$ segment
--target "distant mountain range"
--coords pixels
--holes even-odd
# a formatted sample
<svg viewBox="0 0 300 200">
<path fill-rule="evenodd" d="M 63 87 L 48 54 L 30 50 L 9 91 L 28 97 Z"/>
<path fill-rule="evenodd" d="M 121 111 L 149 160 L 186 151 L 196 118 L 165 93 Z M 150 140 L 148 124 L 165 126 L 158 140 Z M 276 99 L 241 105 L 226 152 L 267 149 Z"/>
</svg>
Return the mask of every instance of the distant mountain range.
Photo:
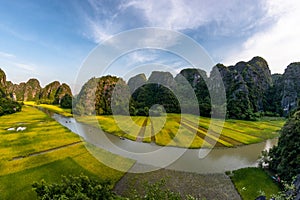
<svg viewBox="0 0 300 200">
<path fill-rule="evenodd" d="M 227 106 L 227 117 L 231 118 L 251 120 L 264 115 L 271 116 L 286 116 L 297 107 L 298 102 L 300 98 L 300 62 L 289 64 L 285 70 L 284 74 L 272 74 L 266 61 L 260 57 L 255 57 L 247 62 L 240 62 L 233 66 L 225 66 L 221 64 L 217 64 L 212 70 L 209 75 L 203 70 L 192 68 L 183 69 L 179 74 L 174 77 L 168 72 L 153 71 L 147 81 L 145 74 L 139 74 L 129 79 L 127 83 L 120 78 L 112 76 L 105 76 L 97 78 L 91 78 L 82 88 L 79 94 L 75 96 L 73 105 L 75 113 L 80 114 L 112 114 L 111 105 L 119 115 L 125 113 L 129 103 L 129 110 L 131 115 L 148 115 L 153 105 L 158 104 L 163 105 L 166 112 L 170 112 L 179 113 L 182 106 L 186 112 L 191 113 L 196 110 L 195 105 L 190 102 L 190 94 L 187 94 L 188 88 L 183 82 L 188 80 L 189 86 L 193 89 L 198 101 L 197 105 L 200 109 L 200 115 L 206 116 L 210 116 L 211 111 L 209 87 L 217 87 L 213 81 L 216 75 L 216 69 L 220 72 L 225 87 L 227 104 L 218 106 Z M 37 79 L 30 79 L 26 83 L 14 84 L 6 80 L 5 74 L 0 68 L 0 91 L 2 96 L 7 95 L 12 99 L 20 101 L 38 101 L 42 103 L 54 104 L 58 104 L 61 98 L 67 94 L 72 96 L 70 88 L 67 84 L 61 84 L 55 80 L 42 89 Z M 174 91 L 183 99 L 180 103 L 172 91 Z M 112 102 L 112 95 L 113 91 L 117 91 L 120 95 L 115 96 Z M 114 88 L 118 85 L 117 90 Z"/>
<path fill-rule="evenodd" d="M 117 77 L 107 76 L 90 79 L 82 88 L 76 99 L 75 106 L 75 113 L 82 114 L 112 114 L 111 105 L 112 92 L 117 82 L 121 83 L 123 89 L 118 93 L 123 93 L 122 99 L 112 103 L 119 106 L 117 110 L 121 115 L 128 106 L 129 101 L 130 115 L 148 115 L 150 107 L 156 104 L 164 105 L 166 112 L 180 113 L 180 106 L 184 106 L 186 111 L 192 113 L 195 109 L 195 105 L 189 104 L 190 94 L 185 93 L 187 89 L 182 82 L 182 76 L 188 81 L 193 89 L 198 100 L 198 105 L 200 109 L 200 115 L 206 116 L 210 116 L 211 110 L 210 99 L 208 87 L 215 86 L 213 81 L 216 74 L 217 69 L 220 73 L 226 90 L 227 108 L 227 117 L 231 118 L 251 120 L 263 116 L 286 116 L 296 107 L 300 97 L 300 63 L 291 63 L 285 70 L 284 74 L 272 74 L 266 61 L 260 57 L 255 57 L 247 62 L 240 62 L 233 66 L 225 66 L 219 63 L 213 68 L 208 77 L 205 71 L 193 68 L 183 69 L 179 74 L 174 77 L 168 72 L 161 72 L 157 71 L 153 72 L 147 80 L 145 74 L 139 74 L 129 79 L 127 83 L 122 79 Z M 176 92 L 183 100 L 183 104 L 179 104 L 171 90 Z"/>
<path fill-rule="evenodd" d="M 39 81 L 36 79 L 30 79 L 26 82 L 27 83 L 23 82 L 19 84 L 15 84 L 10 81 L 6 81 L 6 76 L 4 72 L 0 69 L 0 90 L 2 91 L 2 95 L 15 101 L 35 101 L 40 103 L 53 104 L 59 104 L 60 100 L 67 94 L 71 96 L 72 96 L 72 93 L 70 87 L 66 84 L 65 83 L 61 84 L 57 81 L 50 83 L 43 88 L 40 85 Z"/>
</svg>

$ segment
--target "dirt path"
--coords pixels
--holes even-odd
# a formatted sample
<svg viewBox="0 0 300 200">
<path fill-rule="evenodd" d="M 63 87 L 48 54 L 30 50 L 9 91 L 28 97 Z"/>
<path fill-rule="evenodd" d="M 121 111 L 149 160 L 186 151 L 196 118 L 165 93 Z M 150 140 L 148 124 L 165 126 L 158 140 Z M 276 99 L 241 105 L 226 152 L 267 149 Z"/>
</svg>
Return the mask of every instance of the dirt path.
<svg viewBox="0 0 300 200">
<path fill-rule="evenodd" d="M 154 128 L 153 122 L 150 117 L 151 131 L 151 142 L 156 143 L 155 133 Z"/>
<path fill-rule="evenodd" d="M 222 140 L 230 143 L 234 145 L 241 145 L 242 143 L 237 140 L 234 139 L 215 132 L 215 131 L 210 130 L 210 135 L 212 135 L 216 137 L 221 139 Z M 207 132 L 208 130 L 193 122 L 187 119 L 183 118 L 182 119 L 184 122 L 189 124 L 193 126 L 198 128 L 198 129 L 202 131 Z"/>
<path fill-rule="evenodd" d="M 131 191 L 133 187 L 140 193 L 142 193 L 142 187 L 145 182 L 153 183 L 163 179 L 166 181 L 166 187 L 172 191 L 181 193 L 180 194 L 184 197 L 189 194 L 199 199 L 216 200 L 240 200 L 241 198 L 235 188 L 233 184 L 228 176 L 224 174 L 199 174 L 186 172 L 182 172 L 171 170 L 161 169 L 156 171 L 144 173 L 142 174 L 128 173 L 115 185 L 114 191 L 118 194 L 127 196 Z M 144 167 L 138 164 L 137 163 L 134 167 Z"/>
<path fill-rule="evenodd" d="M 12 161 L 15 160 L 23 159 L 23 158 L 35 156 L 47 153 L 58 150 L 63 148 L 67 148 L 68 147 L 73 146 L 82 142 L 83 141 L 79 141 L 75 142 L 61 146 L 45 150 L 37 152 L 32 153 L 27 155 L 28 156 L 20 156 L 14 157 L 13 156 Z"/>
<path fill-rule="evenodd" d="M 136 141 L 142 142 L 143 141 L 146 128 L 147 124 L 148 118 L 146 118 L 143 123 L 141 128 L 140 129 L 140 130 L 136 139 Z"/>
</svg>

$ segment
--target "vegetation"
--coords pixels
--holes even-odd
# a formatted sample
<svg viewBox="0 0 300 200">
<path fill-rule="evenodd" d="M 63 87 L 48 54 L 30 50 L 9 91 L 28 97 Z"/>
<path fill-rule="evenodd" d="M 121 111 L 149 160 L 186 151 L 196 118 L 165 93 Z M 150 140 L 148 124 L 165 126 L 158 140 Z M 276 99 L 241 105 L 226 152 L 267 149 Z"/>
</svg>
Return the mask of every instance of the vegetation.
<svg viewBox="0 0 300 200">
<path fill-rule="evenodd" d="M 22 107 L 21 106 L 18 102 L 13 101 L 10 99 L 3 97 L 5 98 L 0 97 L 0 116 L 8 114 L 10 114 L 21 111 Z"/>
<path fill-rule="evenodd" d="M 101 200 L 116 199 L 116 195 L 111 191 L 110 187 L 110 183 L 107 181 L 101 181 L 101 182 L 97 180 L 91 179 L 87 176 L 80 175 L 82 176 L 76 177 L 71 176 L 67 177 L 63 177 L 61 183 L 57 184 L 48 184 L 44 181 L 33 183 L 33 187 L 39 199 L 82 199 L 89 200 L 87 199 L 96 200 Z"/>
<path fill-rule="evenodd" d="M 68 109 L 72 109 L 72 96 L 68 94 L 67 94 L 63 96 L 60 102 L 60 107 L 63 108 Z"/>
<path fill-rule="evenodd" d="M 33 106 L 39 108 L 43 108 L 55 113 L 68 117 L 72 117 L 73 116 L 72 114 L 72 110 L 69 108 L 64 108 L 57 105 L 42 104 L 38 104 L 35 102 L 31 101 L 22 102 L 25 104 L 23 105 Z"/>
<path fill-rule="evenodd" d="M 243 199 L 255 199 L 259 196 L 263 195 L 267 197 L 267 199 L 270 199 L 272 195 L 278 193 L 280 190 L 279 185 L 273 181 L 271 177 L 263 170 L 259 168 L 244 168 L 232 172 L 232 174 L 229 174 L 235 186 L 242 198 Z"/>
<path fill-rule="evenodd" d="M 300 133 L 300 111 L 297 111 L 291 116 L 282 129 L 277 146 L 273 147 L 269 152 L 269 166 L 271 170 L 278 174 L 281 178 L 283 180 L 290 182 L 294 176 L 300 175 Z"/>
<path fill-rule="evenodd" d="M 84 116 L 76 118 L 78 121 L 92 125 L 96 127 L 100 126 L 103 131 L 135 141 L 154 142 L 159 145 L 166 146 L 175 146 L 189 148 L 196 148 L 205 147 L 209 148 L 213 147 L 216 142 L 216 147 L 228 147 L 259 142 L 267 139 L 277 137 L 278 133 L 285 120 L 281 118 L 266 118 L 253 122 L 238 120 L 227 120 L 224 125 L 221 136 L 219 136 L 216 132 L 221 125 L 217 123 L 213 125 L 209 123 L 212 121 L 208 118 L 185 114 L 184 115 L 170 114 L 161 116 L 156 117 L 136 116 L 126 116 L 122 115 L 110 116 Z M 208 135 L 207 131 L 210 126 L 212 131 Z"/>
<path fill-rule="evenodd" d="M 156 104 L 161 105 L 163 106 L 167 113 L 179 113 L 180 111 L 179 103 L 172 91 L 171 90 L 162 85 L 151 83 L 152 84 L 147 84 L 137 89 L 132 95 L 131 104 L 132 104 L 134 108 L 135 109 L 131 111 L 131 115 L 148 116 L 149 114 L 149 110 L 152 106 Z"/>
<path fill-rule="evenodd" d="M 297 200 L 297 195 L 298 195 L 299 195 L 299 189 L 299 184 L 298 185 L 298 189 L 296 186 L 297 177 L 295 177 L 291 183 L 289 183 L 285 181 L 281 181 L 282 189 L 281 191 L 276 194 L 274 194 L 271 196 L 275 199 L 273 200 Z M 298 180 L 299 178 L 300 176 L 298 176 Z M 297 181 L 299 182 L 299 180 Z M 299 200 L 299 196 L 298 198 Z"/>
<path fill-rule="evenodd" d="M 97 159 L 88 151 L 79 137 L 42 112 L 32 107 L 24 106 L 21 112 L 0 117 L 0 187 L 0 199 L 32 199 L 35 195 L 31 188 L 32 183 L 43 179 L 49 183 L 57 183 L 62 175 L 69 175 L 78 176 L 82 173 L 94 178 L 100 181 L 109 179 L 113 186 L 125 173 L 109 168 L 97 160 L 106 159 L 114 163 L 118 163 L 118 168 L 126 171 L 132 166 L 133 161 L 121 157 L 110 153 L 101 149 L 90 147 L 88 148 L 96 155 Z M 27 127 L 22 131 L 16 131 L 16 127 Z"/>
<path fill-rule="evenodd" d="M 72 176 L 64 177 L 60 183 L 47 184 L 43 179 L 40 183 L 36 182 L 33 185 L 33 190 L 37 193 L 38 199 L 71 199 L 100 200 L 111 200 L 116 199 L 125 200 L 129 199 L 134 200 L 166 200 L 164 199 L 173 200 L 181 200 L 182 198 L 179 192 L 173 192 L 165 188 L 165 181 L 162 179 L 161 181 L 153 183 L 154 184 L 146 183 L 144 186 L 144 193 L 138 193 L 134 188 L 128 197 L 123 197 L 116 195 L 111 189 L 109 181 L 99 181 L 88 177 L 88 176 L 81 175 L 77 177 Z M 187 195 L 185 199 L 190 200 L 194 200 L 197 199 L 191 196 L 191 195 Z"/>
</svg>

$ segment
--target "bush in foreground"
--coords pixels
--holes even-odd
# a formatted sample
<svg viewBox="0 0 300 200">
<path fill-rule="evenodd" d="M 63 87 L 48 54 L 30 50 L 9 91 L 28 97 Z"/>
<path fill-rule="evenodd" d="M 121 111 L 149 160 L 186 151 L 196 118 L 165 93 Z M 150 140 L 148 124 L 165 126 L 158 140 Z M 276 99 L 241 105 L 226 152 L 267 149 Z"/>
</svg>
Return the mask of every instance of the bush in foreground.
<svg viewBox="0 0 300 200">
<path fill-rule="evenodd" d="M 289 182 L 293 180 L 291 179 L 299 174 L 300 174 L 300 167 L 299 169 L 300 163 L 300 111 L 294 113 L 292 117 L 288 120 L 282 129 L 281 134 L 279 138 L 278 145 L 272 148 L 269 153 L 269 163 L 270 169 L 276 173 L 284 180 Z"/>
<path fill-rule="evenodd" d="M 36 182 L 32 185 L 33 189 L 37 194 L 38 199 L 48 200 L 63 199 L 71 199 L 94 200 L 110 200 L 114 199 L 121 200 L 127 200 L 131 199 L 136 200 L 166 200 L 164 199 L 173 200 L 181 200 L 182 198 L 179 193 L 170 191 L 169 189 L 165 189 L 165 181 L 163 180 L 152 184 L 146 183 L 144 190 L 144 194 L 140 194 L 134 189 L 129 197 L 122 197 L 115 194 L 111 189 L 111 185 L 109 181 L 99 181 L 91 179 L 89 177 L 82 175 L 78 177 L 71 176 L 67 177 L 63 177 L 61 183 L 57 183 L 49 184 L 42 180 L 40 183 Z M 197 199 L 189 195 L 185 199 L 189 200 L 193 200 Z"/>
<path fill-rule="evenodd" d="M 110 181 L 105 181 L 101 182 L 96 180 L 91 179 L 86 176 L 82 175 L 78 177 L 68 176 L 70 177 L 63 177 L 61 183 L 48 184 L 44 180 L 39 183 L 35 182 L 33 185 L 33 190 L 37 193 L 38 199 L 48 200 L 53 199 L 68 199 L 99 200 L 104 200 L 115 199 L 118 197 L 110 190 Z"/>
</svg>

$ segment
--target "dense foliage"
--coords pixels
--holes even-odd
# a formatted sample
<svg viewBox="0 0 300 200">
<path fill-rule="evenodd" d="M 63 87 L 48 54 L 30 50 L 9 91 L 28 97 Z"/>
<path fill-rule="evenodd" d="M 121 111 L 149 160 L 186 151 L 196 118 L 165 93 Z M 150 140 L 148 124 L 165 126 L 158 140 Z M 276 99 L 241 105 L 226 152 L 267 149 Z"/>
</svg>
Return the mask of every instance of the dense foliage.
<svg viewBox="0 0 300 200">
<path fill-rule="evenodd" d="M 51 104 L 59 104 L 61 103 L 61 99 L 66 95 L 72 96 L 72 93 L 70 87 L 66 84 L 65 83 L 61 84 L 57 81 L 55 81 L 51 83 L 45 86 L 46 87 L 42 89 L 38 99 L 36 100 L 38 103 Z"/>
<path fill-rule="evenodd" d="M 166 112 L 169 113 L 178 113 L 180 112 L 180 108 L 179 103 L 176 97 L 172 91 L 168 88 L 159 84 L 151 83 L 152 84 L 147 84 L 137 89 L 132 95 L 132 97 L 131 102 L 134 108 L 130 111 L 132 115 L 147 116 L 149 115 L 149 109 L 156 105 L 157 104 L 163 106 Z"/>
<path fill-rule="evenodd" d="M 78 177 L 68 176 L 70 177 L 63 177 L 62 183 L 48 184 L 44 181 L 37 183 L 37 182 L 33 184 L 33 188 L 37 194 L 38 199 L 48 200 L 53 199 L 72 199 L 95 200 L 102 200 L 115 199 L 116 195 L 111 191 L 110 186 L 110 182 L 106 181 L 101 182 L 90 178 L 82 175 Z"/>
<path fill-rule="evenodd" d="M 95 180 L 83 175 L 77 177 L 70 176 L 68 177 L 63 177 L 62 183 L 55 183 L 51 184 L 41 181 L 40 183 L 36 182 L 33 185 L 33 190 L 37 193 L 38 199 L 48 200 L 57 199 L 67 199 L 98 200 L 110 200 L 115 199 L 126 200 L 130 199 L 135 200 L 166 200 L 164 199 L 173 200 L 179 200 L 183 199 L 179 192 L 173 192 L 165 188 L 165 181 L 163 180 L 152 184 L 148 183 L 145 184 L 143 194 L 139 193 L 133 188 L 132 191 L 128 197 L 122 197 L 117 195 L 110 189 L 111 187 L 109 181 L 99 181 Z M 189 195 L 184 199 L 190 200 L 194 200 L 195 198 Z"/>
<path fill-rule="evenodd" d="M 291 181 L 294 176 L 300 174 L 300 117 L 300 111 L 296 111 L 290 118 L 286 123 L 282 129 L 281 134 L 279 138 L 278 145 L 272 148 L 269 153 L 270 160 L 269 163 L 270 169 L 276 172 L 282 179 L 287 181 Z"/>
<path fill-rule="evenodd" d="M 129 94 L 129 89 L 126 83 L 120 78 L 119 78 L 112 76 L 106 76 L 100 78 L 97 84 L 96 93 L 95 100 L 94 98 L 95 104 L 95 106 L 96 114 L 101 115 L 121 114 L 125 114 L 128 109 L 130 93 Z"/>
<path fill-rule="evenodd" d="M 167 113 L 185 113 L 198 114 L 200 109 L 200 115 L 209 117 L 212 114 L 225 113 L 227 118 L 249 120 L 255 120 L 260 117 L 265 116 L 286 116 L 295 109 L 296 102 L 300 97 L 300 82 L 298 78 L 300 75 L 300 63 L 293 63 L 288 66 L 283 75 L 277 74 L 272 75 L 266 61 L 260 57 L 255 57 L 247 62 L 240 62 L 233 66 L 225 66 L 219 63 L 213 68 L 208 78 L 205 71 L 199 69 L 191 68 L 184 69 L 174 77 L 170 72 L 153 71 L 147 80 L 145 74 L 139 74 L 129 79 L 127 84 L 120 78 L 109 76 L 91 79 L 83 86 L 76 100 L 74 113 L 85 114 L 89 114 L 108 115 L 113 113 L 118 114 L 125 114 L 138 115 L 147 116 L 154 108 L 154 113 L 160 113 L 156 109 L 158 104 L 162 105 Z M 226 101 L 224 97 L 218 96 L 218 92 L 214 94 L 211 94 L 209 88 L 220 88 L 220 84 L 224 84 L 226 92 Z M 224 99 L 224 101 L 217 102 L 217 105 L 211 105 L 211 99 Z M 196 95 L 197 103 L 193 102 L 193 95 Z M 117 95 L 113 99 L 113 91 L 117 91 Z M 111 109 L 112 105 L 116 109 L 114 113 Z M 223 83 L 217 80 L 221 76 Z M 115 90 L 116 85 L 121 88 Z M 213 98 L 209 95 L 215 95 Z"/>
<path fill-rule="evenodd" d="M 63 108 L 72 108 L 72 96 L 68 94 L 67 94 L 63 96 L 60 101 L 60 107 Z"/>
<path fill-rule="evenodd" d="M 0 96 L 0 116 L 7 114 L 10 114 L 21 111 L 22 106 L 17 102 L 10 100 L 12 99 L 5 98 L 1 98 Z"/>
</svg>

